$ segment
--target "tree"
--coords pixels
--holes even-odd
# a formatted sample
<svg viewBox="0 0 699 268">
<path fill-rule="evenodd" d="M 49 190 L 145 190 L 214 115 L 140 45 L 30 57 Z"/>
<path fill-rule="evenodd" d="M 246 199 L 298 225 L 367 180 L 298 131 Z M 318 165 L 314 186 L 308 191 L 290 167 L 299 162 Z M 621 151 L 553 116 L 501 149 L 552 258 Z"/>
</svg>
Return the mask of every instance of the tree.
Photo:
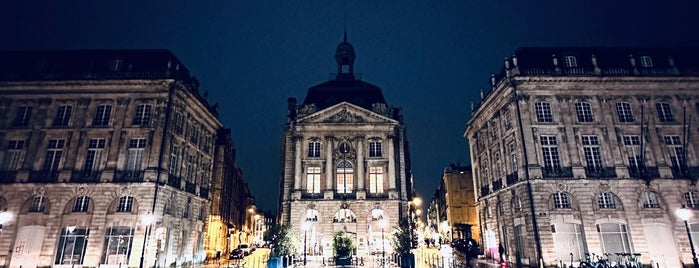
<svg viewBox="0 0 699 268">
<path fill-rule="evenodd" d="M 267 231 L 266 230 L 264 237 L 265 241 L 270 241 L 271 247 L 271 252 L 270 254 L 272 257 L 290 255 L 296 253 L 296 247 L 295 238 L 293 234 L 290 230 L 289 225 L 276 225 Z"/>
<path fill-rule="evenodd" d="M 391 240 L 391 243 L 394 250 L 397 253 L 403 254 L 410 253 L 411 247 L 411 235 L 412 231 L 409 223 L 408 218 L 404 218 L 399 221 L 399 225 L 394 229 L 393 236 Z"/>
<path fill-rule="evenodd" d="M 348 235 L 344 232 L 335 232 L 333 239 L 333 247 L 335 254 L 338 258 L 344 258 L 351 257 L 355 249 L 352 237 Z"/>
</svg>

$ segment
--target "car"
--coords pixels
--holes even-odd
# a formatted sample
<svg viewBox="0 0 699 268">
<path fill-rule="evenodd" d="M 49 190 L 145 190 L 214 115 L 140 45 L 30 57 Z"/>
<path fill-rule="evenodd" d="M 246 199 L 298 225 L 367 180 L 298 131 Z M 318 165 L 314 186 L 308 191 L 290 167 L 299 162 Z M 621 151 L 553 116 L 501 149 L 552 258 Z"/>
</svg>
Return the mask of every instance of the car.
<svg viewBox="0 0 699 268">
<path fill-rule="evenodd" d="M 252 251 L 252 249 L 248 244 L 242 243 L 244 244 L 240 244 L 237 249 L 242 251 L 245 257 L 246 256 L 250 255 Z"/>
<path fill-rule="evenodd" d="M 230 259 L 240 259 L 244 258 L 244 254 L 242 250 L 238 249 L 235 249 L 230 252 L 229 260 Z"/>
</svg>

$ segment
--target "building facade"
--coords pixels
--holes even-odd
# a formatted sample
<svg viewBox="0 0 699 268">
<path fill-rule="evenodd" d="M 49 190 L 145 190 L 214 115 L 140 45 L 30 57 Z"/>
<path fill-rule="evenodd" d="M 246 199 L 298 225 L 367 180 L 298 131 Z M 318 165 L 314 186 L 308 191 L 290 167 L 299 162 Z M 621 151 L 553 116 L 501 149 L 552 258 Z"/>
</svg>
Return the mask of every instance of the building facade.
<svg viewBox="0 0 699 268">
<path fill-rule="evenodd" d="M 674 214 L 680 208 L 699 209 L 696 181 L 699 169 L 697 129 L 693 127 L 699 115 L 699 55 L 695 49 L 669 48 L 622 48 L 521 48 L 505 61 L 503 72 L 491 78 L 491 90 L 473 111 L 464 136 L 469 142 L 478 199 L 479 219 L 487 253 L 497 252 L 498 244 L 503 244 L 509 259 L 515 263 L 552 266 L 585 258 L 585 253 L 608 254 L 613 262 L 621 261 L 623 254 L 640 257 L 641 263 L 655 267 L 679 267 L 693 262 L 685 223 Z M 699 219 L 689 219 L 689 232 L 695 240 L 699 237 Z"/>
<path fill-rule="evenodd" d="M 381 251 L 383 243 L 389 249 L 388 239 L 382 239 L 381 230 L 387 231 L 398 223 L 399 218 L 407 217 L 408 203 L 413 195 L 407 137 L 400 109 L 388 106 L 379 87 L 357 79 L 353 70 L 355 55 L 352 45 L 348 43 L 346 38 L 337 48 L 335 56 L 338 67 L 337 76 L 333 80 L 311 87 L 301 105 L 297 105 L 295 97 L 289 99 L 287 124 L 283 134 L 282 155 L 283 172 L 280 187 L 280 223 L 289 225 L 301 240 L 306 236 L 305 250 L 308 255 L 322 255 L 329 257 L 333 255 L 332 240 L 334 232 L 343 232 L 352 236 L 357 250 L 354 254 L 362 256 Z"/>
<path fill-rule="evenodd" d="M 204 226 L 208 210 L 216 131 L 222 127 L 215 110 L 198 92 L 198 83 L 173 54 L 165 50 L 87 50 L 83 51 L 29 51 L 0 53 L 0 165 L 0 209 L 12 215 L 9 221 L 3 222 L 0 237 L 0 264 L 6 267 L 77 267 L 166 266 L 200 261 L 203 257 Z"/>
<path fill-rule="evenodd" d="M 429 205 L 427 214 L 429 227 L 435 233 L 438 238 L 432 237 L 437 243 L 440 238 L 443 243 L 448 243 L 454 239 L 466 239 L 471 238 L 479 242 L 478 221 L 476 206 L 476 200 L 472 172 L 470 166 L 461 166 L 457 164 L 450 164 L 443 172 L 439 187 L 435 192 Z"/>
</svg>

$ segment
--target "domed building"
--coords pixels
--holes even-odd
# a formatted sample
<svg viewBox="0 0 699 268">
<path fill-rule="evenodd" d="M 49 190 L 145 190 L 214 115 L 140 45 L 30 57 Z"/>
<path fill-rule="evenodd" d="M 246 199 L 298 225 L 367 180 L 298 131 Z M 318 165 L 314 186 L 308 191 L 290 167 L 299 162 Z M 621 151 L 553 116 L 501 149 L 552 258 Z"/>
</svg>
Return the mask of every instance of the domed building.
<svg viewBox="0 0 699 268">
<path fill-rule="evenodd" d="M 287 122 L 283 133 L 282 162 L 283 171 L 280 186 L 280 223 L 289 225 L 301 240 L 306 255 L 331 257 L 333 253 L 332 243 L 333 233 L 341 231 L 352 236 L 356 247 L 355 255 L 361 257 L 390 250 L 388 231 L 408 214 L 408 203 L 414 192 L 411 177 L 408 144 L 401 109 L 388 106 L 380 88 L 372 84 L 359 80 L 354 72 L 355 52 L 345 33 L 344 41 L 338 45 L 335 56 L 338 68 L 335 79 L 310 87 L 303 102 L 299 105 L 295 98 L 289 98 Z M 382 239 L 382 228 L 386 233 Z"/>
</svg>

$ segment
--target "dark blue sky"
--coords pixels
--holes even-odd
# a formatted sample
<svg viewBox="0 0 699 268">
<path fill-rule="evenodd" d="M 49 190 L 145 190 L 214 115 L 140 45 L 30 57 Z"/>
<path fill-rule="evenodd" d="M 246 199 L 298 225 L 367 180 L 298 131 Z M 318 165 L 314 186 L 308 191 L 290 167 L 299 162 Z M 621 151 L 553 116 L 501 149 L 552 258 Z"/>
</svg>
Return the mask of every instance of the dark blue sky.
<svg viewBox="0 0 699 268">
<path fill-rule="evenodd" d="M 302 101 L 309 86 L 327 81 L 336 68 L 333 55 L 346 23 L 350 42 L 356 49 L 355 72 L 361 73 L 363 80 L 380 86 L 390 105 L 403 107 L 409 137 L 416 190 L 428 199 L 437 187 L 442 169 L 450 163 L 469 164 L 468 146 L 462 136 L 470 113 L 470 102 L 479 100 L 479 90 L 488 88 L 489 75 L 500 70 L 504 58 L 521 46 L 604 46 L 699 45 L 696 1 L 633 1 L 619 0 L 561 1 L 375 0 L 176 1 L 11 1 L 0 6 L 0 49 L 119 49 L 166 48 L 174 52 L 200 81 L 202 90 L 208 90 L 210 102 L 219 102 L 222 122 L 232 129 L 238 153 L 238 161 L 260 208 L 276 210 L 280 161 L 280 144 L 288 96 Z"/>
</svg>

